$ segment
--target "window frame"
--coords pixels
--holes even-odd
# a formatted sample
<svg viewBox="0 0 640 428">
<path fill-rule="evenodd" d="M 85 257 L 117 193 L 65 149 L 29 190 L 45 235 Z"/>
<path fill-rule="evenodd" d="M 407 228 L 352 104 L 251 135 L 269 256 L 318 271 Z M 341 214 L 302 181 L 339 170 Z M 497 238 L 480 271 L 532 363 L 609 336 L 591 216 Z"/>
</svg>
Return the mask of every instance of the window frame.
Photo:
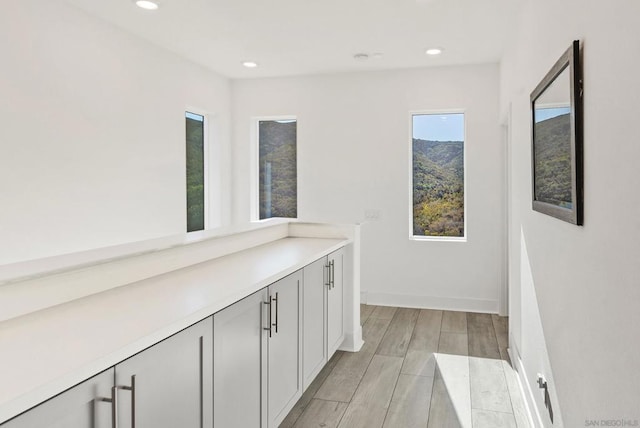
<svg viewBox="0 0 640 428">
<path fill-rule="evenodd" d="M 282 219 L 285 217 L 273 217 L 260 219 L 260 190 L 259 155 L 259 127 L 261 121 L 296 121 L 296 130 L 298 130 L 299 120 L 296 115 L 279 115 L 275 116 L 257 116 L 251 118 L 250 138 L 251 144 L 251 166 L 250 164 L 251 171 L 250 178 L 251 182 L 250 197 L 250 222 L 259 223 L 271 221 L 278 219 Z M 298 150 L 298 132 L 296 132 L 296 186 L 298 190 L 299 165 Z M 298 191 L 296 191 L 296 206 L 298 209 Z M 286 220 L 295 220 L 299 217 L 291 218 L 287 217 Z"/>
<path fill-rule="evenodd" d="M 413 110 L 409 111 L 408 120 L 409 125 L 408 151 L 408 217 L 408 233 L 410 241 L 437 242 L 467 242 L 469 238 L 468 221 L 468 188 L 467 184 L 468 178 L 467 157 L 467 111 L 463 108 L 448 108 L 443 109 Z M 414 189 L 413 184 L 413 120 L 414 116 L 427 115 L 447 115 L 450 114 L 463 114 L 463 136 L 464 134 L 463 148 L 463 217 L 464 229 L 463 236 L 459 237 L 445 236 L 432 236 L 414 235 L 413 195 Z"/>
<path fill-rule="evenodd" d="M 188 106 L 184 107 L 184 133 L 185 137 L 184 146 L 186 151 L 186 125 L 187 114 L 191 114 L 203 117 L 203 183 L 204 187 L 203 191 L 204 199 L 204 222 L 202 230 L 187 231 L 188 226 L 187 222 L 188 218 L 185 211 L 185 233 L 189 234 L 202 232 L 210 229 L 212 223 L 210 217 L 211 212 L 210 207 L 210 197 L 209 192 L 211 191 L 210 186 L 210 143 L 209 138 L 210 114 L 200 109 Z M 186 152 L 185 150 L 185 171 L 185 183 L 184 187 L 185 191 L 185 202 L 187 198 L 186 189 L 187 187 Z M 185 210 L 189 208 L 185 205 Z"/>
</svg>

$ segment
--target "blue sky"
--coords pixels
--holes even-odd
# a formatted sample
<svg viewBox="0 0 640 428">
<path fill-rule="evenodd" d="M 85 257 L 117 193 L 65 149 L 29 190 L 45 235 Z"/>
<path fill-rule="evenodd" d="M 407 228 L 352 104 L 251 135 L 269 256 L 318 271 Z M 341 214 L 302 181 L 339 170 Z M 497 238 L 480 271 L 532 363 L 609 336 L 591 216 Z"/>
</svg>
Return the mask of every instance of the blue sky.
<svg viewBox="0 0 640 428">
<path fill-rule="evenodd" d="M 200 115 L 189 112 L 185 112 L 185 116 L 190 119 L 202 122 L 204 121 L 204 117 Z"/>
<path fill-rule="evenodd" d="M 570 113 L 570 107 L 560 107 L 558 108 L 535 108 L 535 123 L 537 123 L 562 115 Z"/>
<path fill-rule="evenodd" d="M 448 113 L 446 114 L 417 114 L 413 115 L 413 138 L 418 139 L 436 141 L 464 141 L 464 113 Z"/>
</svg>

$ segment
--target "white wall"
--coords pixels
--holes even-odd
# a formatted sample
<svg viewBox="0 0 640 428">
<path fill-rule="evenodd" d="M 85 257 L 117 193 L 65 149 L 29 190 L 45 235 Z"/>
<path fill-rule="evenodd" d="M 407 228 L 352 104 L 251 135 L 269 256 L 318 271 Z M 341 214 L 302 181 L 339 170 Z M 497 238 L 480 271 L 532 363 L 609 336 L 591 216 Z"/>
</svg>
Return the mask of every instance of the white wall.
<svg viewBox="0 0 640 428">
<path fill-rule="evenodd" d="M 637 20 L 640 15 L 640 3 L 618 0 L 608 2 L 573 0 L 560 2 L 549 0 L 525 0 L 517 33 L 501 67 L 501 107 L 504 117 L 511 108 L 512 223 L 510 233 L 510 287 L 516 300 L 512 306 L 512 346 L 520 352 L 528 382 L 534 386 L 537 371 L 551 377 L 550 384 L 557 419 L 553 426 L 579 427 L 592 420 L 640 420 L 640 265 L 638 261 L 640 253 L 640 197 L 637 190 L 640 186 L 637 161 L 640 156 L 640 132 L 637 126 L 640 101 L 640 82 L 637 77 L 640 47 Z M 548 70 L 575 38 L 584 44 L 584 195 L 584 226 L 578 227 L 533 211 L 531 207 L 529 95 Z M 551 426 L 545 414 L 541 391 L 534 387 L 533 395 L 545 426 Z"/>
<path fill-rule="evenodd" d="M 328 75 L 293 78 L 234 81 L 232 87 L 234 186 L 234 221 L 245 222 L 250 220 L 251 134 L 252 117 L 294 115 L 298 117 L 298 215 L 305 221 L 351 223 L 364 221 L 364 209 L 381 210 L 381 219 L 362 226 L 362 290 L 370 303 L 376 303 L 489 311 L 497 311 L 499 290 L 502 281 L 503 191 L 504 156 L 498 122 L 498 65 L 479 65 L 474 66 Z M 468 230 L 468 242 L 409 242 L 410 110 L 466 109 L 466 163 Z"/>
<path fill-rule="evenodd" d="M 57 0 L 9 0 L 0 6 L 0 204 L 0 265 L 8 263 L 181 233 L 186 230 L 184 152 L 184 112 L 186 107 L 196 107 L 212 114 L 212 140 L 216 143 L 211 155 L 224 165 L 229 164 L 229 84 L 227 80 L 81 12 Z M 230 187 L 230 173 L 216 169 L 211 179 L 220 188 Z M 228 222 L 228 212 L 220 211 L 219 206 L 230 206 L 228 196 L 211 195 L 224 203 L 216 206 L 215 216 Z"/>
</svg>

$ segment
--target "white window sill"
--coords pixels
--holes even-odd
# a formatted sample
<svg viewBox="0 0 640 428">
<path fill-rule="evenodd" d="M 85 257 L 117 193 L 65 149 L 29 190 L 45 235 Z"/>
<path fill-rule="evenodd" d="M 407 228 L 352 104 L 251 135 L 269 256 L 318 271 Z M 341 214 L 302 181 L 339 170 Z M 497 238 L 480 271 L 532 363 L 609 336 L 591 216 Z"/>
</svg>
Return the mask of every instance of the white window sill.
<svg viewBox="0 0 640 428">
<path fill-rule="evenodd" d="M 425 236 L 417 236 L 413 235 L 409 237 L 409 240 L 414 241 L 437 242 L 458 242 L 467 243 L 467 237 L 447 237 Z"/>
</svg>

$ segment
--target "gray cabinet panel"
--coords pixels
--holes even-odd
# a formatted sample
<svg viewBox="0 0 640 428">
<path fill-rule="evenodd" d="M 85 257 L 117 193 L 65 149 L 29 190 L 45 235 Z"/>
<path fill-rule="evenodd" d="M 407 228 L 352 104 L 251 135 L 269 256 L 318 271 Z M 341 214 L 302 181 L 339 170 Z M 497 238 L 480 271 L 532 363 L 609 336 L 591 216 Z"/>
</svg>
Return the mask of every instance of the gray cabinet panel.
<svg viewBox="0 0 640 428">
<path fill-rule="evenodd" d="M 264 417 L 262 404 L 263 390 L 262 376 L 266 371 L 263 365 L 262 349 L 266 349 L 267 332 L 263 328 L 266 324 L 264 319 L 266 311 L 263 302 L 267 301 L 267 289 L 255 293 L 219 312 L 214 315 L 214 424 L 216 428 L 259 428 Z"/>
<path fill-rule="evenodd" d="M 182 331 L 117 365 L 116 366 L 116 384 L 118 388 L 118 412 L 119 428 L 132 428 L 134 421 L 137 428 L 151 427 L 156 428 L 212 428 L 212 318 L 210 317 Z M 134 390 L 124 389 L 135 385 Z"/>
<path fill-rule="evenodd" d="M 327 285 L 325 285 L 327 274 L 327 261 L 325 257 L 305 267 L 303 273 L 303 390 L 308 387 L 327 361 L 327 354 L 325 328 L 325 318 Z"/>
<path fill-rule="evenodd" d="M 268 342 L 268 408 L 269 428 L 277 427 L 302 394 L 301 349 L 301 307 L 300 290 L 302 279 L 302 271 L 299 271 L 269 286 L 269 293 L 272 300 L 271 307 L 273 314 L 273 330 Z"/>
<path fill-rule="evenodd" d="M 41 404 L 27 412 L 5 423 L 0 425 L 3 428 L 111 428 L 111 404 L 99 398 L 110 398 L 114 374 L 112 368 L 93 377 L 63 393 Z"/>
</svg>

